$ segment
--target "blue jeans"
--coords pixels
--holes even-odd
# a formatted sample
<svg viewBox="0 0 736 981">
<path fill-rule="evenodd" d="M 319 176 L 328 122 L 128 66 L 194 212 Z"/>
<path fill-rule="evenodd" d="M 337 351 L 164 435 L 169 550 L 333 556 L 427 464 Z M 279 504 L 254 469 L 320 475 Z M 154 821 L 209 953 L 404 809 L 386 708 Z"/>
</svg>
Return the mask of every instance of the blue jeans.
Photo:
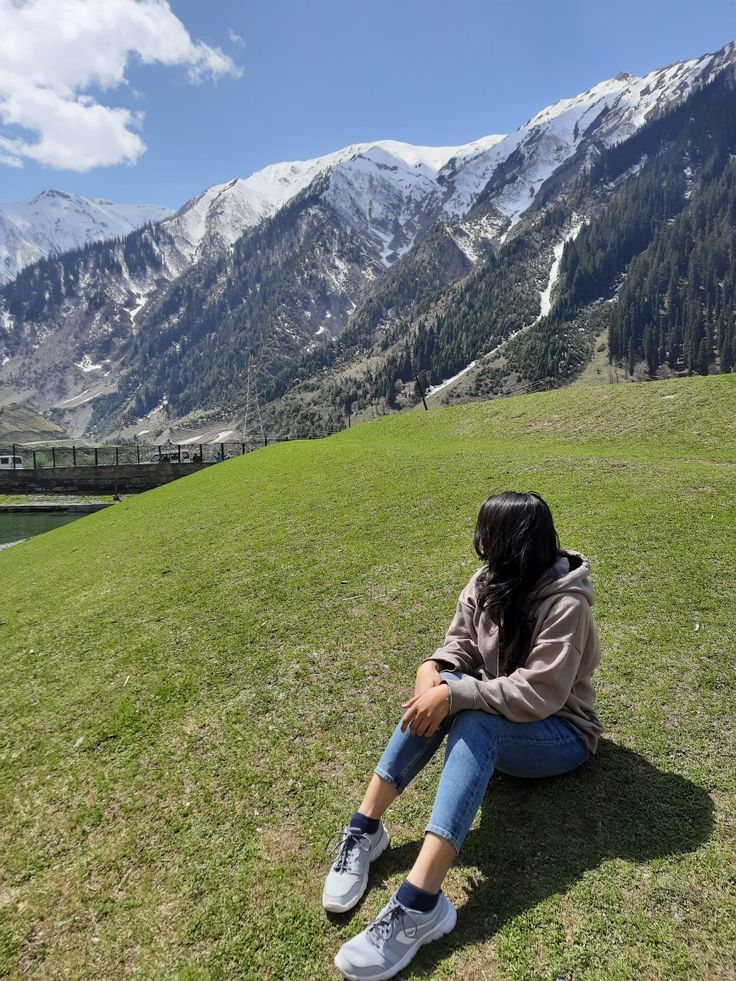
<svg viewBox="0 0 736 981">
<path fill-rule="evenodd" d="M 465 710 L 446 718 L 432 737 L 411 736 L 408 726 L 404 733 L 398 724 L 374 772 L 401 793 L 434 754 L 447 734 L 445 761 L 427 830 L 445 839 L 459 852 L 482 800 L 494 770 L 517 777 L 537 778 L 558 775 L 574 769 L 591 757 L 587 746 L 573 725 L 555 716 L 528 723 L 511 722 L 504 717 L 479 710 Z M 462 677 L 458 672 L 443 671 L 440 676 L 450 678 Z"/>
</svg>

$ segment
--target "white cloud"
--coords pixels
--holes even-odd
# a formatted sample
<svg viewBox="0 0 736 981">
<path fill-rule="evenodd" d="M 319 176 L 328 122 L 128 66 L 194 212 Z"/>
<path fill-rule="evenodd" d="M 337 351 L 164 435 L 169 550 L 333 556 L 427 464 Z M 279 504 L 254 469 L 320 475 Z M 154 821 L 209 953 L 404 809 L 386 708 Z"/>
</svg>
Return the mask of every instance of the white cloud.
<svg viewBox="0 0 736 981">
<path fill-rule="evenodd" d="M 246 43 L 240 34 L 239 34 L 231 28 L 228 31 L 228 37 L 230 41 L 234 44 L 243 46 Z"/>
<path fill-rule="evenodd" d="M 91 87 L 108 91 L 127 84 L 126 71 L 132 57 L 145 63 L 184 67 L 191 82 L 241 73 L 235 63 L 219 49 L 193 40 L 166 0 L 0 0 L 0 125 L 0 164 L 20 166 L 24 157 L 58 168 L 86 171 L 95 166 L 135 162 L 146 149 L 140 134 L 143 115 L 125 108 L 104 105 L 88 92 Z"/>
</svg>

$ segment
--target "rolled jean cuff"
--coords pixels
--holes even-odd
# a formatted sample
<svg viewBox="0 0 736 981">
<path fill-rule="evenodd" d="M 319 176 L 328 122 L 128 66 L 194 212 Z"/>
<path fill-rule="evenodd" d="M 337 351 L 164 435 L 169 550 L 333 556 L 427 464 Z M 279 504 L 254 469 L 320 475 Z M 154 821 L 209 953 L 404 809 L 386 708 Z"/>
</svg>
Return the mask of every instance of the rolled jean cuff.
<svg viewBox="0 0 736 981">
<path fill-rule="evenodd" d="M 385 770 L 378 766 L 374 769 L 374 773 L 380 777 L 383 780 L 389 784 L 400 794 L 406 788 L 401 785 L 401 781 L 396 779 L 395 777 L 391 775 Z"/>
<path fill-rule="evenodd" d="M 458 854 L 465 838 L 459 838 L 446 829 L 438 825 L 431 823 L 429 823 L 425 829 L 425 834 L 429 832 L 449 842 L 454 848 Z"/>
</svg>

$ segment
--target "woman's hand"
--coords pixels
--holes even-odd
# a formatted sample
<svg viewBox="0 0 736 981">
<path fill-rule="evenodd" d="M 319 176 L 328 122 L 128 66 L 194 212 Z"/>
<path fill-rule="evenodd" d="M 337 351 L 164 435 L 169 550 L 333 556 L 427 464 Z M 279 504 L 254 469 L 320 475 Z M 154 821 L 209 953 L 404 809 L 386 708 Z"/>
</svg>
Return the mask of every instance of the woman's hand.
<svg viewBox="0 0 736 981">
<path fill-rule="evenodd" d="M 417 670 L 415 682 L 414 697 L 418 696 L 424 692 L 443 683 L 440 677 L 440 669 L 436 662 L 430 661 L 426 661 L 421 664 Z"/>
<path fill-rule="evenodd" d="M 401 721 L 401 729 L 402 733 L 409 725 L 411 735 L 429 737 L 435 734 L 439 726 L 449 713 L 448 690 L 446 684 L 440 680 L 438 684 L 413 697 L 401 706 L 407 709 Z"/>
</svg>

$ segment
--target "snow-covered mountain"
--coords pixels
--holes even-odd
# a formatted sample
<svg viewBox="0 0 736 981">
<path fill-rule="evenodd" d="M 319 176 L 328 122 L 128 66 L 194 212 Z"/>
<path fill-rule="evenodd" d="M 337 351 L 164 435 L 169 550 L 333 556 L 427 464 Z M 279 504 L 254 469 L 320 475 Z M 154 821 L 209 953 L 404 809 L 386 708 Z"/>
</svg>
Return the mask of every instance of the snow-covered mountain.
<svg viewBox="0 0 736 981">
<path fill-rule="evenodd" d="M 532 203 L 543 184 L 584 145 L 594 149 L 609 147 L 626 139 L 647 122 L 670 109 L 736 61 L 736 40 L 717 52 L 659 69 L 639 78 L 625 72 L 571 98 L 561 100 L 540 111 L 513 133 L 502 138 L 493 137 L 489 146 L 483 146 L 483 142 L 459 149 L 447 162 L 438 175 L 438 181 L 448 189 L 442 205 L 445 215 L 459 219 L 475 205 L 482 190 L 486 198 L 511 225 L 517 222 Z"/>
<path fill-rule="evenodd" d="M 172 266 L 179 271 L 210 251 L 230 246 L 246 231 L 272 215 L 319 177 L 330 174 L 326 199 L 344 219 L 373 239 L 387 264 L 408 250 L 429 216 L 459 220 L 473 208 L 484 190 L 495 209 L 513 225 L 529 207 L 544 182 L 586 142 L 608 147 L 628 137 L 647 121 L 671 107 L 736 60 L 736 42 L 731 42 L 718 52 L 667 66 L 639 78 L 625 72 L 582 93 L 546 107 L 511 134 L 487 136 L 466 145 L 451 147 L 419 147 L 389 139 L 355 144 L 317 158 L 270 165 L 248 176 L 208 188 L 173 215 L 167 208 L 145 205 L 125 205 L 49 189 L 28 202 L 0 205 L 0 283 L 9 279 L 30 262 L 102 239 L 123 235 L 148 222 L 162 221 L 179 256 Z"/>
<path fill-rule="evenodd" d="M 373 245 L 387 267 L 411 248 L 421 231 L 439 220 L 455 224 L 458 243 L 472 259 L 479 256 L 478 244 L 501 242 L 532 204 L 547 180 L 582 149 L 594 154 L 629 137 L 646 122 L 667 111 L 736 61 L 736 41 L 719 51 L 662 68 L 641 77 L 623 73 L 573 97 L 556 102 L 537 113 L 513 133 L 487 136 L 465 145 L 450 147 L 420 147 L 388 139 L 356 144 L 317 158 L 271 165 L 246 177 L 206 190 L 165 223 L 181 256 L 178 271 L 204 254 L 231 245 L 244 232 L 269 217 L 319 178 L 328 177 L 324 198 L 344 222 Z M 482 201 L 480 221 L 476 209 Z"/>
<path fill-rule="evenodd" d="M 343 218 L 374 241 L 387 265 L 406 252 L 429 219 L 461 220 L 477 203 L 482 192 L 511 227 L 520 220 L 547 179 L 585 144 L 606 147 L 623 141 L 645 123 L 682 100 L 736 60 L 736 42 L 731 42 L 718 52 L 658 69 L 640 78 L 625 72 L 569 99 L 563 99 L 537 113 L 512 134 L 489 135 L 466 145 L 451 147 L 420 147 L 392 140 L 356 144 L 315 159 L 272 165 L 243 179 L 209 189 L 168 223 L 187 225 L 194 219 L 203 237 L 206 224 L 218 230 L 224 241 L 234 241 L 245 229 L 272 214 L 321 175 L 330 174 L 325 198 Z M 199 223 L 205 207 L 209 216 L 204 226 Z"/>
<path fill-rule="evenodd" d="M 99 198 L 88 198 L 56 190 L 46 190 L 27 202 L 0 204 L 0 284 L 13 278 L 25 267 L 49 255 L 62 253 L 92 242 L 125 235 L 148 222 L 157 222 L 171 214 L 171 210 L 159 206 L 130 204 L 118 204 Z"/>
<path fill-rule="evenodd" d="M 239 382 L 233 369 L 228 385 L 210 383 L 212 357 L 225 358 L 257 341 L 273 378 L 333 336 L 374 338 L 380 350 L 397 323 L 403 330 L 419 308 L 503 251 L 506 240 L 531 224 L 540 202 L 559 199 L 578 172 L 690 97 L 710 81 L 734 70 L 736 42 L 716 53 L 671 65 L 640 78 L 624 73 L 541 110 L 512 134 L 487 136 L 461 147 L 417 147 L 390 139 L 356 144 L 315 159 L 275 164 L 207 190 L 152 227 L 131 232 L 123 241 L 88 248 L 84 253 L 22 274 L 0 292 L 0 389 L 25 394 L 39 409 L 59 409 L 68 429 L 80 431 L 92 423 L 98 399 L 127 413 L 165 401 L 170 411 L 212 408 L 237 401 Z M 584 216 L 577 214 L 539 245 L 532 281 L 543 292 L 563 241 Z M 54 226 L 60 236 L 64 213 L 72 218 L 68 241 L 74 246 L 78 208 L 57 203 Z M 105 211 L 105 230 L 95 238 L 121 234 Z M 127 217 L 136 224 L 153 218 L 145 209 Z M 204 366 L 193 389 L 190 380 L 195 364 Z"/>
<path fill-rule="evenodd" d="M 352 145 L 318 158 L 270 165 L 244 178 L 211 187 L 190 201 L 160 226 L 171 239 L 171 247 L 177 255 L 179 270 L 203 257 L 226 250 L 246 231 L 268 218 L 320 178 L 328 177 L 325 198 L 343 220 L 370 239 L 387 264 L 410 247 L 421 222 L 419 215 L 428 197 L 438 190 L 437 176 L 451 156 L 466 148 L 454 147 L 419 147 L 391 140 Z"/>
</svg>

